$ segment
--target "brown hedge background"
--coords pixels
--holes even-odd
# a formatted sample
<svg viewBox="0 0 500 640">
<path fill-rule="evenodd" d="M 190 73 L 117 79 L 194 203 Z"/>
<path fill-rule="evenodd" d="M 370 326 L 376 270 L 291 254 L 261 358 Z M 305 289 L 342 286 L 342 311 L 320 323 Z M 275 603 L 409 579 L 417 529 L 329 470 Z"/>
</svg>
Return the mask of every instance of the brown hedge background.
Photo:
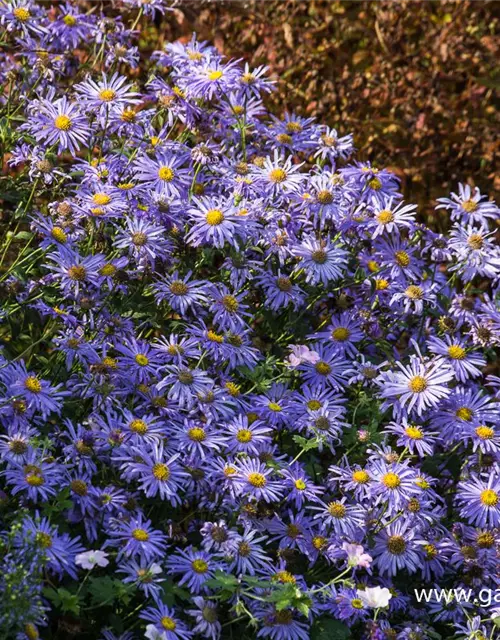
<svg viewBox="0 0 500 640">
<path fill-rule="evenodd" d="M 359 157 L 389 167 L 402 178 L 405 197 L 420 203 L 429 216 L 434 198 L 446 194 L 460 180 L 467 180 L 491 195 L 500 184 L 496 169 L 498 118 L 495 102 L 500 81 L 498 35 L 500 16 L 500 3 L 463 0 L 454 2 L 390 1 L 264 0 L 182 0 L 174 11 L 157 23 L 156 33 L 142 34 L 155 41 L 155 49 L 170 39 L 189 38 L 194 30 L 202 38 L 212 41 L 228 56 L 243 57 L 254 65 L 267 63 L 281 82 L 269 102 L 275 114 L 287 109 L 303 115 L 313 115 L 344 133 L 353 131 Z"/>
</svg>

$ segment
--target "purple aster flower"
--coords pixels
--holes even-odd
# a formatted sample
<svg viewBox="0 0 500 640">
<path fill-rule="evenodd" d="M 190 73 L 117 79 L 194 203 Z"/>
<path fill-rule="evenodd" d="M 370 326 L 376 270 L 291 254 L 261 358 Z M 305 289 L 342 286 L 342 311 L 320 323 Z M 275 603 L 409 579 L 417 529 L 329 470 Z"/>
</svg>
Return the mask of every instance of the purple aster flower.
<svg viewBox="0 0 500 640">
<path fill-rule="evenodd" d="M 380 388 L 380 396 L 385 399 L 383 408 L 391 406 L 396 414 L 415 412 L 419 417 L 428 408 L 438 406 L 443 399 L 450 395 L 451 391 L 446 383 L 453 379 L 453 370 L 441 359 L 432 360 L 424 363 L 419 357 L 413 355 L 410 359 L 410 364 L 405 366 L 400 361 L 396 362 L 401 372 L 384 372 L 375 381 Z"/>
<path fill-rule="evenodd" d="M 304 363 L 299 366 L 299 370 L 304 372 L 303 377 L 305 382 L 311 385 L 315 385 L 323 389 L 329 387 L 335 390 L 341 390 L 347 381 L 349 363 L 343 357 L 335 345 L 325 345 L 321 343 L 314 343 L 311 347 L 319 354 L 320 360 L 314 364 L 308 363 Z"/>
<path fill-rule="evenodd" d="M 172 574 L 180 574 L 179 585 L 186 585 L 192 593 L 197 594 L 203 591 L 205 592 L 209 589 L 205 584 L 207 580 L 214 577 L 216 570 L 221 568 L 221 563 L 216 561 L 210 554 L 202 550 L 195 550 L 192 546 L 184 550 L 177 549 L 177 553 L 170 555 L 167 561 L 167 567 Z"/>
<path fill-rule="evenodd" d="M 432 455 L 437 434 L 436 432 L 429 432 L 421 426 L 412 423 L 408 423 L 407 419 L 402 419 L 400 423 L 392 422 L 386 427 L 385 432 L 394 434 L 398 436 L 397 443 L 398 446 L 407 448 L 412 455 L 416 454 L 423 458 L 428 455 Z"/>
<path fill-rule="evenodd" d="M 143 219 L 136 219 L 126 218 L 126 228 L 117 233 L 114 245 L 117 249 L 128 249 L 130 254 L 141 264 L 155 265 L 155 261 L 165 259 L 171 249 L 171 245 L 169 241 L 165 236 L 165 231 L 163 227 L 158 226 Z"/>
<path fill-rule="evenodd" d="M 161 602 L 157 602 L 155 606 L 151 607 L 147 607 L 144 611 L 139 614 L 141 618 L 153 624 L 158 633 L 157 640 L 188 640 L 192 637 L 192 633 L 188 628 L 185 622 L 179 619 L 176 614 L 175 609 L 171 609 Z M 156 636 L 148 635 L 146 637 L 153 639 Z"/>
<path fill-rule="evenodd" d="M 498 208 L 493 201 L 488 201 L 486 196 L 482 196 L 478 187 L 473 188 L 469 185 L 460 183 L 458 186 L 458 194 L 451 192 L 451 198 L 437 198 L 439 205 L 435 208 L 439 209 L 443 208 L 451 211 L 451 220 L 461 220 L 464 224 L 475 223 L 483 223 L 486 218 L 493 218 L 498 217 Z"/>
<path fill-rule="evenodd" d="M 345 535 L 354 538 L 357 534 L 363 528 L 366 517 L 364 510 L 360 506 L 348 504 L 345 497 L 338 500 L 333 500 L 327 503 L 323 502 L 318 506 L 311 507 L 311 509 L 318 512 L 313 518 L 319 520 L 324 528 L 330 527 L 336 535 Z"/>
<path fill-rule="evenodd" d="M 366 226 L 367 231 L 371 232 L 371 236 L 374 240 L 378 236 L 385 233 L 398 235 L 402 229 L 412 229 L 415 223 L 415 215 L 416 205 L 406 205 L 402 202 L 395 201 L 395 198 L 391 196 L 380 201 L 375 199 L 373 202 L 373 218 L 369 220 Z"/>
<path fill-rule="evenodd" d="M 239 536 L 235 542 L 234 550 L 232 549 L 230 553 L 231 562 L 228 568 L 229 572 L 235 570 L 238 574 L 249 575 L 253 576 L 257 573 L 269 572 L 271 568 L 270 560 L 260 543 L 263 543 L 268 540 L 267 536 L 258 536 L 258 531 L 249 527 L 245 527 L 243 535 Z"/>
<path fill-rule="evenodd" d="M 147 598 L 152 597 L 157 603 L 160 598 L 162 590 L 161 584 L 166 579 L 162 577 L 163 571 L 160 565 L 154 562 L 146 562 L 143 560 L 130 560 L 120 564 L 117 571 L 126 575 L 121 580 L 126 584 L 133 584 L 144 593 Z"/>
<path fill-rule="evenodd" d="M 101 116 L 105 114 L 108 109 L 130 104 L 134 104 L 140 102 L 139 94 L 130 90 L 131 85 L 125 84 L 127 79 L 115 72 L 110 78 L 106 77 L 106 73 L 102 73 L 102 79 L 96 82 L 90 76 L 84 81 L 74 86 L 75 91 L 80 94 L 80 98 L 86 108 L 93 110 L 98 111 Z"/>
<path fill-rule="evenodd" d="M 164 450 L 164 443 L 155 443 L 149 450 L 144 448 L 141 451 L 141 461 L 137 462 L 129 456 L 119 456 L 116 460 L 125 460 L 122 466 L 130 477 L 137 480 L 139 489 L 148 497 L 160 496 L 161 500 L 169 501 L 174 506 L 180 504 L 181 498 L 179 494 L 184 480 L 189 474 L 183 470 L 177 461 L 180 456 L 180 452 L 169 456 Z"/>
<path fill-rule="evenodd" d="M 309 625 L 294 618 L 294 611 L 288 608 L 277 610 L 274 605 L 268 604 L 263 606 L 262 610 L 257 611 L 257 615 L 261 622 L 262 626 L 257 633 L 257 637 L 271 638 L 271 640 L 310 640 Z"/>
<path fill-rule="evenodd" d="M 186 157 L 184 152 L 179 149 L 176 154 L 173 150 L 166 150 L 157 151 L 153 158 L 146 155 L 141 155 L 134 163 L 135 178 L 149 188 L 152 188 L 168 197 L 173 196 L 177 197 L 186 195 L 189 184 L 189 171 L 185 168 L 181 168 L 185 161 Z"/>
<path fill-rule="evenodd" d="M 104 263 L 105 257 L 101 254 L 82 256 L 75 251 L 61 248 L 59 252 L 49 254 L 47 258 L 51 260 L 56 264 L 48 264 L 47 268 L 55 274 L 55 278 L 60 281 L 60 285 L 64 292 L 72 293 L 77 297 L 82 288 L 90 286 L 98 287 L 100 282 L 100 270 Z"/>
<path fill-rule="evenodd" d="M 377 566 L 381 575 L 386 574 L 390 576 L 395 576 L 400 570 L 405 570 L 409 573 L 415 573 L 421 564 L 421 558 L 418 547 L 415 540 L 415 530 L 406 522 L 399 520 L 384 528 L 375 538 L 375 545 L 372 551 Z"/>
<path fill-rule="evenodd" d="M 166 300 L 173 310 L 185 315 L 190 308 L 198 309 L 198 307 L 208 303 L 208 292 L 206 282 L 197 280 L 190 281 L 192 271 L 189 271 L 185 276 L 181 278 L 176 270 L 172 274 L 157 282 L 152 286 L 155 294 L 155 299 L 159 302 Z"/>
<path fill-rule="evenodd" d="M 453 370 L 458 381 L 465 383 L 469 378 L 473 378 L 482 375 L 481 369 L 477 368 L 486 366 L 486 359 L 481 355 L 477 353 L 473 353 L 471 349 L 467 347 L 467 344 L 459 339 L 446 335 L 444 340 L 433 336 L 428 340 L 428 346 L 430 351 L 439 356 L 443 356 L 445 361 Z"/>
<path fill-rule="evenodd" d="M 188 609 L 186 613 L 195 618 L 196 624 L 193 629 L 193 633 L 200 635 L 211 640 L 218 640 L 221 634 L 222 626 L 219 620 L 219 615 L 216 602 L 206 600 L 200 596 L 191 598 L 197 609 Z"/>
<path fill-rule="evenodd" d="M 394 462 L 390 464 L 382 461 L 376 461 L 369 467 L 369 478 L 374 481 L 370 484 L 370 490 L 374 499 L 376 504 L 383 503 L 387 501 L 391 511 L 399 509 L 405 501 L 407 501 L 420 492 L 420 490 L 416 483 L 416 473 L 414 469 L 410 468 L 408 460 L 402 463 Z"/>
<path fill-rule="evenodd" d="M 263 446 L 270 443 L 272 430 L 259 420 L 252 422 L 249 421 L 247 416 L 242 415 L 238 415 L 226 426 L 225 443 L 228 451 L 232 454 L 244 453 L 250 455 L 258 455 Z"/>
<path fill-rule="evenodd" d="M 298 285 L 292 282 L 291 278 L 279 269 L 277 275 L 270 272 L 265 272 L 255 280 L 264 289 L 265 295 L 265 305 L 273 311 L 277 311 L 292 304 L 295 310 L 304 304 L 304 293 Z"/>
<path fill-rule="evenodd" d="M 500 480 L 497 474 L 491 473 L 486 481 L 479 477 L 473 477 L 469 480 L 460 483 L 458 489 L 457 500 L 461 507 L 460 515 L 465 518 L 472 524 L 479 527 L 485 527 L 494 528 L 500 526 Z"/>
<path fill-rule="evenodd" d="M 90 134 L 90 128 L 86 117 L 81 113 L 78 105 L 70 102 L 64 96 L 55 100 L 42 99 L 33 104 L 29 110 L 30 115 L 26 123 L 21 127 L 31 133 L 38 142 L 44 142 L 48 148 L 57 144 L 58 154 L 66 150 L 75 155 L 82 145 L 86 145 Z"/>
<path fill-rule="evenodd" d="M 303 179 L 303 175 L 299 173 L 300 165 L 293 165 L 292 160 L 290 156 L 286 157 L 276 149 L 275 149 L 273 158 L 267 157 L 261 167 L 254 167 L 253 174 L 257 182 L 267 194 L 272 195 L 286 193 L 295 189 L 299 186 Z"/>
<path fill-rule="evenodd" d="M 5 479 L 7 484 L 13 487 L 11 491 L 12 495 L 20 494 L 35 502 L 41 501 L 46 502 L 57 493 L 60 487 L 61 477 L 61 469 L 59 465 L 47 457 L 43 457 L 40 451 L 36 450 L 32 450 L 27 453 L 25 460 L 21 462 L 15 461 L 11 462 L 5 470 L 1 472 Z"/>
<path fill-rule="evenodd" d="M 169 387 L 168 398 L 178 403 L 181 408 L 186 407 L 192 407 L 198 396 L 211 390 L 213 386 L 213 382 L 206 372 L 199 369 L 182 366 L 171 365 L 166 367 L 167 375 L 157 385 L 158 392 L 167 387 Z"/>
<path fill-rule="evenodd" d="M 354 151 L 353 134 L 349 134 L 343 137 L 339 137 L 337 130 L 324 125 L 320 125 L 317 130 L 315 143 L 316 142 L 317 149 L 314 154 L 314 157 L 329 161 L 333 164 L 337 158 L 347 159 Z"/>
<path fill-rule="evenodd" d="M 151 520 L 145 520 L 143 515 L 140 512 L 137 517 L 133 517 L 128 521 L 111 520 L 108 532 L 108 538 L 104 546 L 109 546 L 118 547 L 118 551 L 117 560 L 119 561 L 123 556 L 148 562 L 164 557 L 166 549 L 166 537 L 162 532 L 155 530 L 152 526 Z"/>
<path fill-rule="evenodd" d="M 157 352 L 146 342 L 133 339 L 126 344 L 116 344 L 115 348 L 122 355 L 118 359 L 118 364 L 126 369 L 131 378 L 135 382 L 146 382 L 158 373 L 158 369 L 161 361 Z"/>
<path fill-rule="evenodd" d="M 314 285 L 320 282 L 325 286 L 331 281 L 337 280 L 341 277 L 347 266 L 347 262 L 348 254 L 345 250 L 338 248 L 333 244 L 313 237 L 302 239 L 302 244 L 292 250 L 295 256 L 299 257 L 300 261 L 296 268 L 296 272 L 304 268 L 306 281 L 307 282 Z"/>
<path fill-rule="evenodd" d="M 227 243 L 237 246 L 237 240 L 240 221 L 231 204 L 222 200 L 213 198 L 202 198 L 204 199 L 193 198 L 194 205 L 188 210 L 193 224 L 186 240 L 195 247 L 201 244 L 209 244 L 221 249 Z"/>
<path fill-rule="evenodd" d="M 236 475 L 237 490 L 240 495 L 247 495 L 258 500 L 263 500 L 266 502 L 272 502 L 280 499 L 282 491 L 279 481 L 270 479 L 274 472 L 272 468 L 267 467 L 258 460 L 252 458 L 240 459 L 237 468 L 237 477 Z"/>
</svg>

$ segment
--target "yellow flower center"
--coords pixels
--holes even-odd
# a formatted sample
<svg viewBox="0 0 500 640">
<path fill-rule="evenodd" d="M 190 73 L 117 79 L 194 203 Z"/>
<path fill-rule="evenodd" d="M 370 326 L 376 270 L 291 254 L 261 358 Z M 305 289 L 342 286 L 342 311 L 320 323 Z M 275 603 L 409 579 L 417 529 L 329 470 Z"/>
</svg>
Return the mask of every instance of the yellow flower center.
<svg viewBox="0 0 500 640">
<path fill-rule="evenodd" d="M 343 342 L 349 339 L 349 338 L 351 334 L 350 330 L 344 327 L 338 327 L 332 331 L 332 338 L 337 341 Z"/>
<path fill-rule="evenodd" d="M 208 564 L 205 560 L 199 559 L 195 559 L 197 560 L 192 561 L 192 569 L 197 573 L 202 574 L 207 572 L 208 568 Z"/>
<path fill-rule="evenodd" d="M 430 488 L 430 484 L 429 483 L 425 478 L 420 477 L 416 479 L 415 484 L 420 488 L 424 490 L 426 490 Z"/>
<path fill-rule="evenodd" d="M 300 491 L 302 491 L 306 489 L 306 484 L 304 480 L 302 479 L 297 479 L 294 484 L 296 489 Z"/>
<path fill-rule="evenodd" d="M 273 402 L 268 403 L 268 407 L 271 411 L 276 412 L 281 412 L 282 410 L 281 406 L 277 403 Z"/>
<path fill-rule="evenodd" d="M 420 287 L 416 285 L 411 285 L 405 290 L 405 295 L 409 298 L 414 300 L 418 300 L 422 299 L 423 295 L 423 289 Z"/>
<path fill-rule="evenodd" d="M 236 437 L 237 441 L 241 443 L 247 443 L 251 441 L 252 439 L 252 433 L 250 430 L 246 429 L 241 429 L 237 431 Z"/>
<path fill-rule="evenodd" d="M 85 267 L 81 265 L 76 265 L 68 268 L 68 275 L 71 280 L 78 281 L 80 282 L 85 280 L 87 273 Z"/>
<path fill-rule="evenodd" d="M 364 470 L 358 470 L 354 472 L 353 471 L 352 477 L 353 481 L 359 484 L 365 484 L 369 482 L 370 478 L 369 474 Z"/>
<path fill-rule="evenodd" d="M 382 185 L 381 181 L 378 178 L 374 177 L 368 181 L 368 186 L 372 189 L 377 191 L 381 189 Z"/>
<path fill-rule="evenodd" d="M 425 378 L 417 375 L 411 379 L 408 383 L 408 388 L 414 393 L 421 393 L 427 389 L 427 382 Z"/>
<path fill-rule="evenodd" d="M 167 465 L 161 463 L 157 463 L 152 467 L 153 476 L 158 480 L 163 482 L 167 481 L 170 477 L 170 471 Z"/>
<path fill-rule="evenodd" d="M 467 200 L 462 203 L 462 207 L 466 212 L 470 213 L 478 209 L 478 203 L 472 200 Z"/>
<path fill-rule="evenodd" d="M 477 543 L 480 548 L 492 548 L 495 543 L 495 539 L 494 535 L 490 532 L 481 532 L 477 537 Z"/>
<path fill-rule="evenodd" d="M 188 286 L 183 282 L 179 280 L 175 281 L 173 281 L 170 285 L 170 289 L 171 293 L 178 296 L 182 296 L 187 294 L 188 292 Z"/>
<path fill-rule="evenodd" d="M 161 618 L 161 624 L 164 629 L 168 631 L 172 631 L 176 629 L 177 624 L 176 623 L 171 617 L 165 616 Z"/>
<path fill-rule="evenodd" d="M 148 357 L 142 354 L 137 354 L 135 357 L 135 362 L 140 366 L 146 366 L 149 364 L 149 360 Z"/>
<path fill-rule="evenodd" d="M 144 435 L 148 430 L 148 426 L 146 422 L 140 419 L 134 419 L 129 425 L 130 430 L 140 435 Z"/>
<path fill-rule="evenodd" d="M 461 360 L 465 358 L 466 354 L 466 351 L 461 346 L 457 345 L 452 345 L 448 347 L 448 355 L 453 359 Z"/>
<path fill-rule="evenodd" d="M 423 546 L 423 548 L 426 554 L 426 558 L 427 560 L 431 560 L 435 558 L 438 554 L 438 551 L 434 544 L 428 544 Z"/>
<path fill-rule="evenodd" d="M 111 198 L 108 194 L 104 193 L 97 193 L 92 196 L 93 201 L 96 205 L 100 206 L 109 204 L 111 202 Z"/>
<path fill-rule="evenodd" d="M 384 225 L 394 221 L 394 213 L 389 210 L 382 210 L 377 214 L 376 218 L 379 223 Z"/>
<path fill-rule="evenodd" d="M 67 239 L 67 234 L 59 227 L 56 226 L 52 228 L 51 234 L 54 239 L 59 242 L 63 244 L 66 243 Z"/>
<path fill-rule="evenodd" d="M 405 429 L 405 431 L 406 435 L 410 438 L 416 440 L 418 440 L 423 439 L 424 435 L 421 429 L 415 426 L 410 426 Z"/>
<path fill-rule="evenodd" d="M 327 190 L 322 190 L 317 193 L 317 199 L 319 203 L 323 205 L 330 204 L 333 202 L 333 194 Z"/>
<path fill-rule="evenodd" d="M 36 487 L 41 486 L 44 484 L 44 480 L 43 476 L 39 473 L 32 473 L 25 475 L 25 479 L 28 485 Z"/>
<path fill-rule="evenodd" d="M 24 627 L 24 631 L 29 640 L 38 640 L 40 636 L 37 628 L 34 624 L 30 623 L 26 623 Z"/>
<path fill-rule="evenodd" d="M 351 606 L 356 609 L 363 609 L 364 607 L 363 603 L 360 599 L 356 598 L 355 598 L 351 600 Z"/>
<path fill-rule="evenodd" d="M 339 502 L 332 502 L 328 504 L 327 510 L 329 514 L 334 518 L 340 519 L 345 517 L 347 512 L 346 506 Z"/>
<path fill-rule="evenodd" d="M 474 250 L 479 250 L 483 247 L 484 241 L 482 236 L 478 234 L 474 234 L 470 235 L 467 241 L 468 245 Z"/>
<path fill-rule="evenodd" d="M 411 260 L 409 255 L 407 252 L 400 250 L 402 251 L 396 251 L 395 254 L 394 253 L 397 264 L 402 267 L 406 267 L 409 266 Z"/>
<path fill-rule="evenodd" d="M 48 534 L 44 532 L 38 532 L 36 536 L 36 539 L 43 548 L 48 548 L 52 547 L 53 542 L 52 541 L 52 537 Z"/>
<path fill-rule="evenodd" d="M 481 426 L 476 427 L 475 432 L 478 437 L 483 440 L 488 440 L 494 438 L 495 434 L 495 433 L 494 429 L 485 425 L 481 425 Z"/>
<path fill-rule="evenodd" d="M 200 427 L 195 427 L 188 430 L 188 436 L 192 441 L 197 442 L 203 442 L 206 438 L 206 433 L 204 429 Z"/>
<path fill-rule="evenodd" d="M 104 102 L 110 102 L 114 100 L 116 96 L 116 92 L 114 90 L 107 88 L 109 89 L 103 89 L 99 92 L 98 97 Z"/>
<path fill-rule="evenodd" d="M 325 376 L 329 375 L 331 372 L 331 366 L 327 363 L 323 361 L 322 361 L 315 363 L 315 369 L 318 374 Z"/>
<path fill-rule="evenodd" d="M 236 474 L 237 472 L 236 468 L 235 468 L 231 466 L 227 466 L 224 470 L 224 475 L 227 477 L 229 477 Z"/>
<path fill-rule="evenodd" d="M 67 26 L 72 27 L 76 25 L 77 21 L 76 17 L 70 14 L 68 14 L 64 16 L 63 21 Z"/>
<path fill-rule="evenodd" d="M 456 417 L 460 419 L 468 422 L 472 420 L 474 413 L 470 408 L 466 407 L 461 407 L 455 412 Z"/>
<path fill-rule="evenodd" d="M 29 10 L 23 7 L 18 7 L 13 10 L 13 14 L 15 18 L 21 22 L 26 22 L 31 16 L 31 14 Z"/>
<path fill-rule="evenodd" d="M 169 167 L 167 166 L 163 166 L 159 168 L 158 172 L 158 176 L 161 180 L 166 182 L 170 182 L 174 179 L 175 175 L 174 171 Z"/>
<path fill-rule="evenodd" d="M 389 282 L 385 279 L 377 279 L 376 278 L 375 283 L 376 290 L 386 290 L 389 286 Z"/>
<path fill-rule="evenodd" d="M 382 482 L 387 488 L 392 490 L 397 488 L 401 485 L 401 481 L 398 475 L 392 472 L 389 472 L 382 477 Z"/>
<path fill-rule="evenodd" d="M 66 115 L 62 114 L 57 116 L 54 120 L 54 126 L 58 129 L 63 131 L 67 131 L 71 128 L 72 124 L 72 123 L 71 119 Z"/>
<path fill-rule="evenodd" d="M 206 221 L 208 225 L 213 226 L 221 225 L 225 218 L 223 212 L 218 209 L 212 209 L 207 212 L 206 217 Z"/>
<path fill-rule="evenodd" d="M 88 492 L 88 488 L 86 483 L 82 480 L 77 480 L 71 481 L 71 488 L 74 493 L 80 496 L 86 496 Z"/>
<path fill-rule="evenodd" d="M 146 233 L 142 232 L 136 232 L 132 234 L 131 239 L 134 246 L 141 247 L 147 244 L 148 240 L 148 237 Z"/>
<path fill-rule="evenodd" d="M 291 573 L 290 572 L 285 570 L 286 571 L 282 571 L 278 572 L 274 575 L 274 579 L 279 581 L 280 582 L 284 583 L 295 584 L 296 580 L 295 576 Z"/>
<path fill-rule="evenodd" d="M 135 121 L 137 116 L 136 112 L 133 109 L 129 108 L 125 108 L 122 113 L 120 117 L 122 121 L 131 123 Z"/>
<path fill-rule="evenodd" d="M 283 133 L 276 135 L 276 141 L 282 144 L 291 144 L 292 142 L 292 138 L 290 135 Z"/>
<path fill-rule="evenodd" d="M 215 70 L 208 73 L 208 79 L 211 81 L 216 81 L 220 79 L 223 75 L 223 72 L 219 70 Z"/>
<path fill-rule="evenodd" d="M 225 295 L 222 299 L 222 304 L 226 310 L 233 313 L 237 311 L 239 307 L 239 304 L 237 299 L 233 296 L 229 295 Z"/>
<path fill-rule="evenodd" d="M 137 528 L 132 531 L 132 537 L 136 540 L 141 542 L 145 542 L 149 540 L 149 536 L 148 532 L 143 529 Z"/>
<path fill-rule="evenodd" d="M 319 401 L 315 399 L 314 399 L 307 401 L 307 408 L 313 411 L 315 411 L 321 408 L 322 407 L 322 403 Z"/>
<path fill-rule="evenodd" d="M 497 505 L 499 501 L 499 496 L 494 490 L 490 489 L 485 489 L 487 490 L 482 491 L 480 495 L 480 499 L 481 503 L 487 507 L 493 507 Z"/>
<path fill-rule="evenodd" d="M 99 271 L 100 274 L 106 277 L 109 277 L 114 276 L 117 270 L 115 266 L 113 264 L 109 263 L 104 265 L 103 266 Z"/>
<path fill-rule="evenodd" d="M 285 181 L 287 177 L 287 174 L 285 170 L 281 168 L 276 168 L 272 170 L 271 170 L 269 174 L 269 179 L 274 183 L 281 183 Z"/>
<path fill-rule="evenodd" d="M 313 545 L 316 550 L 320 550 L 324 548 L 326 546 L 327 540 L 325 537 L 321 536 L 317 536 L 313 537 L 312 542 Z"/>
<path fill-rule="evenodd" d="M 253 486 L 257 488 L 263 488 L 266 484 L 267 483 L 266 479 L 264 475 L 260 473 L 253 472 L 248 475 L 248 482 Z"/>
<path fill-rule="evenodd" d="M 40 393 L 42 389 L 42 386 L 38 378 L 33 376 L 29 376 L 25 381 L 24 384 L 25 388 L 32 393 Z"/>
<path fill-rule="evenodd" d="M 213 342 L 219 343 L 220 344 L 224 342 L 224 336 L 218 334 L 211 330 L 207 331 L 207 339 Z"/>
<path fill-rule="evenodd" d="M 233 382 L 226 382 L 225 387 L 228 392 L 230 396 L 236 397 L 240 395 L 240 389 L 239 385 L 238 385 Z"/>
<path fill-rule="evenodd" d="M 395 555 L 401 555 L 406 549 L 406 544 L 403 537 L 398 535 L 390 536 L 387 542 L 387 547 L 390 552 Z"/>
<path fill-rule="evenodd" d="M 323 264 L 327 261 L 328 257 L 328 256 L 327 252 L 322 249 L 314 250 L 311 254 L 311 258 L 315 263 L 319 264 Z"/>
</svg>

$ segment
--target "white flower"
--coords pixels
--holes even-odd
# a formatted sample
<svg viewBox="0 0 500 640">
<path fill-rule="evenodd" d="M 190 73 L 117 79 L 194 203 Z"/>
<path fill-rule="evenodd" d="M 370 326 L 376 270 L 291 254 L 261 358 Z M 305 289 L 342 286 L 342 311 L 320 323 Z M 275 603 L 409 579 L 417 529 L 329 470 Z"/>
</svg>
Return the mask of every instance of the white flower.
<svg viewBox="0 0 500 640">
<path fill-rule="evenodd" d="M 310 350 L 306 345 L 291 345 L 291 353 L 288 359 L 287 363 L 289 368 L 295 368 L 299 366 L 302 362 L 308 362 L 312 364 L 316 364 L 320 359 L 319 354 L 315 351 Z"/>
<path fill-rule="evenodd" d="M 373 559 L 369 554 L 364 553 L 364 548 L 360 545 L 346 543 L 344 542 L 342 546 L 343 550 L 347 552 L 348 558 L 348 564 L 353 567 L 357 566 L 361 567 L 368 568 Z"/>
<path fill-rule="evenodd" d="M 88 570 L 93 569 L 96 565 L 101 567 L 105 567 L 110 563 L 107 559 L 108 554 L 102 551 L 98 550 L 92 550 L 79 554 L 77 554 L 75 558 L 75 563 L 83 568 Z"/>
<path fill-rule="evenodd" d="M 375 609 L 387 607 L 392 596 L 389 589 L 377 586 L 375 587 L 368 587 L 364 590 L 357 590 L 358 598 L 362 601 L 364 605 Z"/>
<path fill-rule="evenodd" d="M 158 631 L 154 624 L 148 624 L 146 627 L 145 637 L 149 640 L 167 640 L 167 636 L 165 632 Z"/>
<path fill-rule="evenodd" d="M 162 569 L 160 565 L 156 563 L 152 563 L 148 570 L 150 574 L 155 575 L 162 573 Z"/>
</svg>

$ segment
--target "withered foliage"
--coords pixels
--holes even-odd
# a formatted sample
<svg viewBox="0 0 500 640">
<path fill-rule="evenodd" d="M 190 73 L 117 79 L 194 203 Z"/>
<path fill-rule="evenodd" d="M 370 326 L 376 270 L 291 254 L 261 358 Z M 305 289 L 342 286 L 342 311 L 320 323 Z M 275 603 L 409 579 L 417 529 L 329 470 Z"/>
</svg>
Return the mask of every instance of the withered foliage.
<svg viewBox="0 0 500 640">
<path fill-rule="evenodd" d="M 158 33 L 149 33 L 159 45 L 163 39 L 188 38 L 193 31 L 214 42 L 228 56 L 244 57 L 252 65 L 267 64 L 280 80 L 277 91 L 270 99 L 278 114 L 284 107 L 303 115 L 313 115 L 337 128 L 341 133 L 354 132 L 360 157 L 391 168 L 401 177 L 406 198 L 423 204 L 455 187 L 458 181 L 467 179 L 491 194 L 500 181 L 495 175 L 495 154 L 498 150 L 498 115 L 494 100 L 500 83 L 498 30 L 500 22 L 497 3 L 462 0 L 455 2 L 363 2 L 316 0 L 184 1 L 158 24 Z"/>
</svg>

